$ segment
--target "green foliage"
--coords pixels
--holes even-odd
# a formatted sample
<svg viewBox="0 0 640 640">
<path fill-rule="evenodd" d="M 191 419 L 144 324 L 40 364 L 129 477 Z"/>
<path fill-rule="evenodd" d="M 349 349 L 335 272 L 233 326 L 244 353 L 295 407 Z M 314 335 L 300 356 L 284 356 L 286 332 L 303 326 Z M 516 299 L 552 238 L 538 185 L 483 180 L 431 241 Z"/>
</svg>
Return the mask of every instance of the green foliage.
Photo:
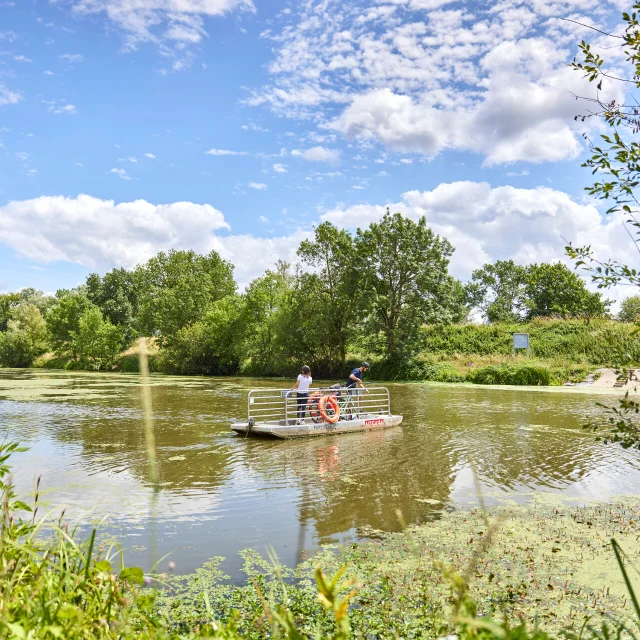
<svg viewBox="0 0 640 640">
<path fill-rule="evenodd" d="M 0 365 L 11 367 L 30 367 L 35 358 L 47 350 L 49 342 L 49 337 L 45 321 L 36 305 L 23 301 L 11 309 L 6 332 L 0 334 Z"/>
<path fill-rule="evenodd" d="M 490 366 L 476 369 L 469 373 L 468 380 L 476 384 L 499 385 L 549 386 L 552 380 L 550 371 L 545 367 L 522 364 L 512 365 Z"/>
<path fill-rule="evenodd" d="M 617 317 L 621 322 L 636 323 L 640 321 L 640 295 L 634 295 L 626 298 L 622 301 L 620 310 Z"/>
<path fill-rule="evenodd" d="M 251 282 L 245 294 L 243 321 L 246 332 L 245 354 L 250 361 L 249 366 L 243 370 L 247 373 L 263 375 L 278 375 L 289 359 L 288 350 L 299 336 L 290 333 L 289 314 L 291 307 L 295 284 L 295 277 L 286 263 L 278 263 L 275 271 L 267 270 L 265 275 Z M 296 370 L 301 365 L 296 364 Z"/>
<path fill-rule="evenodd" d="M 347 347 L 358 326 L 358 310 L 354 304 L 354 298 L 358 290 L 358 276 L 359 262 L 353 238 L 346 230 L 339 230 L 327 221 L 316 227 L 313 241 L 307 239 L 301 243 L 297 253 L 303 262 L 317 270 L 317 272 L 303 275 L 300 282 L 301 296 L 306 301 L 313 299 L 313 323 L 320 338 L 329 350 L 327 360 L 338 360 L 343 366 L 346 360 Z"/>
<path fill-rule="evenodd" d="M 244 330 L 243 322 L 244 304 L 243 299 L 236 295 L 230 295 L 212 304 L 203 320 L 182 328 L 171 339 L 162 353 L 162 367 L 166 372 L 190 375 L 198 374 L 211 375 L 230 375 L 238 373 L 242 355 L 239 348 L 243 343 L 241 335 Z"/>
<path fill-rule="evenodd" d="M 78 331 L 71 331 L 70 348 L 77 356 L 80 363 L 86 368 L 94 370 L 103 370 L 111 367 L 115 362 L 120 352 L 123 339 L 124 329 L 119 326 L 114 326 L 108 319 L 104 320 L 101 311 L 97 306 L 90 306 L 82 315 L 78 324 Z"/>
<path fill-rule="evenodd" d="M 4 332 L 7 330 L 8 322 L 11 317 L 11 311 L 18 303 L 20 299 L 19 293 L 8 293 L 6 294 L 0 294 L 0 332 Z"/>
<path fill-rule="evenodd" d="M 204 256 L 199 255 L 192 251 L 178 251 L 172 250 L 167 253 L 162 252 L 152 258 L 144 265 L 137 268 L 133 274 L 139 294 L 139 306 L 138 329 L 144 335 L 154 336 L 158 335 L 162 343 L 177 333 L 180 329 L 203 319 L 211 303 L 234 293 L 236 288 L 233 276 L 233 267 L 229 262 L 225 261 L 214 251 Z"/>
<path fill-rule="evenodd" d="M 561 263 L 530 265 L 527 270 L 526 291 L 528 314 L 528 318 L 553 316 L 570 317 L 582 317 L 591 318 L 604 316 L 610 303 L 602 300 L 599 293 L 593 293 L 588 291 L 583 280 Z"/>
<path fill-rule="evenodd" d="M 572 67 L 579 71 L 601 90 L 603 83 L 618 85 L 625 93 L 626 99 L 620 102 L 615 101 L 605 104 L 590 97 L 586 99 L 589 105 L 588 115 L 574 118 L 597 118 L 610 128 L 610 133 L 600 135 L 600 144 L 590 143 L 590 149 L 592 154 L 583 165 L 602 178 L 586 189 L 589 194 L 606 201 L 609 206 L 606 215 L 619 215 L 627 229 L 630 240 L 638 249 L 640 241 L 640 220 L 638 216 L 638 187 L 640 183 L 640 144 L 636 138 L 640 122 L 636 96 L 630 93 L 634 87 L 640 89 L 640 33 L 637 11 L 640 7 L 640 3 L 633 3 L 634 13 L 622 13 L 622 24 L 611 31 L 617 35 L 610 35 L 611 44 L 621 47 L 625 56 L 626 68 L 621 68 L 617 57 L 611 66 L 583 40 L 580 44 L 581 60 L 573 62 Z M 622 283 L 640 287 L 640 271 L 635 267 L 619 261 L 615 254 L 611 258 L 600 259 L 595 256 L 590 246 L 575 247 L 570 244 L 566 249 L 569 256 L 576 260 L 576 265 L 584 268 L 601 289 Z"/>
<path fill-rule="evenodd" d="M 596 434 L 596 440 L 601 440 L 606 443 L 610 442 L 619 443 L 624 449 L 631 448 L 640 450 L 640 403 L 633 399 L 627 392 L 623 398 L 619 400 L 617 405 L 597 404 L 604 411 L 584 427 Z"/>
<path fill-rule="evenodd" d="M 525 287 L 527 276 L 526 268 L 515 264 L 512 260 L 504 261 L 499 260 L 492 264 L 486 264 L 472 273 L 472 279 L 467 288 L 467 295 L 470 304 L 480 310 L 489 322 L 515 322 L 523 319 L 525 308 Z"/>
<path fill-rule="evenodd" d="M 595 365 L 611 366 L 618 362 L 620 353 L 626 354 L 631 361 L 640 362 L 640 335 L 634 333 L 636 326 L 607 320 L 595 320 L 588 323 L 582 320 L 539 319 L 523 324 L 502 323 L 491 325 L 467 325 L 425 326 L 421 333 L 421 345 L 424 352 L 436 355 L 450 357 L 462 354 L 473 359 L 473 355 L 509 355 L 513 352 L 513 332 L 524 332 L 530 335 L 532 355 L 538 358 L 552 359 L 560 357 L 578 363 L 583 362 Z"/>
<path fill-rule="evenodd" d="M 92 274 L 88 277 L 86 282 L 88 298 L 101 309 L 103 316 L 113 324 L 124 328 L 124 346 L 130 344 L 136 336 L 134 325 L 135 319 L 138 313 L 138 298 L 137 283 L 133 273 L 121 268 L 117 268 L 105 274 L 102 278 L 97 274 Z"/>
<path fill-rule="evenodd" d="M 73 336 L 79 333 L 81 319 L 87 310 L 97 308 L 85 294 L 77 292 L 65 292 L 60 295 L 56 304 L 49 309 L 46 315 L 46 322 L 51 338 L 52 346 L 58 355 L 75 354 L 73 342 Z"/>
<path fill-rule="evenodd" d="M 463 312 L 459 304 L 459 291 L 448 271 L 449 259 L 454 250 L 449 241 L 436 235 L 427 227 L 426 218 L 422 217 L 417 223 L 397 213 L 393 215 L 388 211 L 379 223 L 373 223 L 364 231 L 358 229 L 356 240 L 356 249 L 358 260 L 354 267 L 361 271 L 359 290 L 364 317 L 368 332 L 372 336 L 382 336 L 386 358 L 393 359 L 404 356 L 415 347 L 417 330 L 425 322 L 449 322 L 458 320 Z"/>
</svg>

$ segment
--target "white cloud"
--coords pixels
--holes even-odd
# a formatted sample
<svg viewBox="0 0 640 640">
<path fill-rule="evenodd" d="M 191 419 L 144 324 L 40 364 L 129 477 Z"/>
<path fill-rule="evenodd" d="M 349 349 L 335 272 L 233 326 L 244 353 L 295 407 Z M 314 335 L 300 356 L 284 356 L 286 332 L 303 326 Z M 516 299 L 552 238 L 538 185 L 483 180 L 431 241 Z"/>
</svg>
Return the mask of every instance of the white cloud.
<svg viewBox="0 0 640 640">
<path fill-rule="evenodd" d="M 265 128 L 262 127 L 253 123 L 249 123 L 241 126 L 241 129 L 246 131 L 251 130 L 249 131 L 260 132 L 269 132 L 269 129 Z"/>
<path fill-rule="evenodd" d="M 250 182 L 249 182 L 247 186 L 252 189 L 262 191 L 260 190 L 265 190 L 268 188 L 267 184 L 263 183 L 257 183 L 252 181 Z"/>
<path fill-rule="evenodd" d="M 230 229 L 221 211 L 210 205 L 181 202 L 169 204 L 154 204 L 141 200 L 116 204 L 113 200 L 102 200 L 85 194 L 74 198 L 58 196 L 44 196 L 30 200 L 14 201 L 0 207 L 0 243 L 28 258 L 43 264 L 59 261 L 77 263 L 89 269 L 107 270 L 117 266 L 130 268 L 147 260 L 158 252 L 173 249 L 191 249 L 204 254 L 213 249 L 236 265 L 235 276 L 241 288 L 273 266 L 278 258 L 295 263 L 297 249 L 301 241 L 309 236 L 308 232 L 294 230 L 291 235 L 274 238 L 263 238 L 250 235 L 217 235 L 218 231 Z"/>
<path fill-rule="evenodd" d="M 11 91 L 4 86 L 5 85 L 0 84 L 0 106 L 15 104 L 19 102 L 22 98 L 22 96 L 19 92 Z"/>
<path fill-rule="evenodd" d="M 252 0 L 134 0 L 70 0 L 76 15 L 104 14 L 109 21 L 125 33 L 125 50 L 134 50 L 144 43 L 155 43 L 162 55 L 176 58 L 172 65 L 174 71 L 189 68 L 193 60 L 193 55 L 188 48 L 199 43 L 208 36 L 205 28 L 205 19 L 224 15 L 236 10 L 255 11 Z"/>
<path fill-rule="evenodd" d="M 21 160 L 25 161 L 29 159 L 29 154 L 26 152 L 17 152 L 16 155 L 17 158 Z"/>
<path fill-rule="evenodd" d="M 254 105 L 264 104 L 286 117 L 314 119 L 323 128 L 367 144 L 379 143 L 395 151 L 433 156 L 445 149 L 477 152 L 487 165 L 520 161 L 535 162 L 557 161 L 575 157 L 581 149 L 580 134 L 596 123 L 575 123 L 572 118 L 579 109 L 570 92 L 593 97 L 595 88 L 568 66 L 576 42 L 585 30 L 558 19 L 563 16 L 581 17 L 583 10 L 592 22 L 605 21 L 612 7 L 589 0 L 561 3 L 553 0 L 505 1 L 498 3 L 457 3 L 454 9 L 447 0 L 389 0 L 374 8 L 367 1 L 302 3 L 293 25 L 288 20 L 282 30 L 264 34 L 274 45 L 277 55 L 268 67 L 272 81 L 253 92 L 247 103 Z M 605 85 L 604 101 L 623 98 L 620 87 L 613 89 Z M 603 43 L 592 36 L 591 43 L 596 48 Z"/>
<path fill-rule="evenodd" d="M 69 63 L 71 64 L 83 61 L 84 58 L 82 54 L 63 54 L 58 56 L 59 59 Z"/>
<path fill-rule="evenodd" d="M 130 180 L 132 179 L 128 174 L 126 170 L 122 168 L 112 168 L 109 173 L 116 175 L 120 178 L 124 180 Z"/>
<path fill-rule="evenodd" d="M 330 164 L 335 164 L 339 163 L 341 154 L 340 150 L 328 149 L 322 146 L 316 146 L 305 150 L 298 150 L 296 149 L 291 151 L 291 156 L 301 157 L 307 161 L 316 162 L 326 162 Z"/>
<path fill-rule="evenodd" d="M 73 115 L 77 113 L 76 105 L 65 103 L 55 102 L 49 105 L 47 111 L 54 114 L 60 114 Z"/>
<path fill-rule="evenodd" d="M 499 259 L 512 259 L 521 264 L 559 260 L 564 260 L 565 239 L 580 245 L 589 243 L 600 257 L 611 256 L 611 247 L 617 247 L 619 260 L 633 262 L 632 247 L 619 220 L 603 219 L 594 205 L 577 203 L 565 193 L 549 188 L 522 189 L 506 186 L 493 188 L 487 183 L 465 181 L 441 184 L 431 191 L 409 191 L 403 194 L 400 202 L 377 205 L 363 204 L 346 207 L 338 207 L 324 213 L 321 218 L 345 228 L 364 227 L 383 216 L 388 206 L 392 212 L 399 212 L 415 220 L 424 215 L 435 232 L 448 238 L 456 249 L 451 263 L 453 274 L 465 280 L 470 277 L 472 270 L 487 262 Z"/>
<path fill-rule="evenodd" d="M 49 76 L 53 76 L 54 74 L 54 73 L 48 70 L 45 70 L 43 73 L 44 75 Z"/>
<path fill-rule="evenodd" d="M 201 205 L 188 202 L 179 202 L 167 205 L 155 205 L 143 200 L 116 204 L 111 200 L 103 200 L 80 194 L 76 199 L 59 196 L 44 196 L 30 200 L 10 202 L 0 208 L 0 242 L 28 258 L 45 264 L 59 260 L 78 263 L 90 268 L 109 268 L 116 265 L 129 268 L 148 259 L 160 250 L 191 248 L 202 252 L 210 249 L 212 231 L 229 228 L 222 213 L 210 205 Z"/>
<path fill-rule="evenodd" d="M 204 153 L 208 155 L 219 156 L 245 156 L 250 155 L 246 152 L 242 151 L 236 151 L 221 149 L 212 148 Z"/>
<path fill-rule="evenodd" d="M 156 156 L 152 153 L 146 153 L 143 155 L 147 158 L 152 159 L 156 159 Z"/>
<path fill-rule="evenodd" d="M 19 62 L 31 63 L 32 61 L 31 59 L 23 55 L 17 55 L 13 57 L 14 61 Z"/>
<path fill-rule="evenodd" d="M 277 163 L 273 165 L 273 170 L 277 173 L 287 173 L 287 168 L 286 170 L 285 165 L 278 163 Z"/>
<path fill-rule="evenodd" d="M 268 223 L 269 221 L 270 220 L 266 217 L 262 215 L 260 215 L 259 218 L 260 221 L 264 223 Z"/>
</svg>

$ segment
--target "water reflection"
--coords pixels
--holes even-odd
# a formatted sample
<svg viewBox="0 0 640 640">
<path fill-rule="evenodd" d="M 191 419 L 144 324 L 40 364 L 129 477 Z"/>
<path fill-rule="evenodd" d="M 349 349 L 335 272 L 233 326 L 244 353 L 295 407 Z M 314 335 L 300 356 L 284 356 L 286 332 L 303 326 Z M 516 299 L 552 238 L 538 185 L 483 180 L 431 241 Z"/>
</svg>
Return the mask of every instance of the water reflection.
<svg viewBox="0 0 640 640">
<path fill-rule="evenodd" d="M 156 515 L 159 555 L 178 549 L 174 556 L 181 570 L 191 570 L 213 555 L 234 556 L 240 548 L 273 545 L 287 563 L 294 562 L 298 550 L 376 530 L 398 530 L 397 509 L 410 524 L 439 517 L 443 510 L 472 504 L 477 500 L 469 462 L 474 461 L 488 501 L 527 500 L 544 491 L 582 500 L 604 498 L 612 494 L 634 492 L 640 478 L 636 454 L 596 442 L 580 427 L 596 409 L 593 395 L 441 385 L 390 385 L 394 409 L 405 415 L 403 426 L 381 431 L 290 441 L 250 440 L 231 434 L 228 423 L 246 412 L 246 391 L 251 387 L 281 386 L 281 382 L 240 379 L 177 378 L 154 376 L 153 403 L 160 476 Z M 0 428 L 32 448 L 20 456 L 16 479 L 19 491 L 27 494 L 37 474 L 44 473 L 45 499 L 52 510 L 70 505 L 73 516 L 110 514 L 113 530 L 131 546 L 148 548 L 153 490 L 146 480 L 145 449 L 136 376 L 57 372 L 0 370 Z M 234 572 L 238 563 L 232 559 L 227 568 Z"/>
</svg>

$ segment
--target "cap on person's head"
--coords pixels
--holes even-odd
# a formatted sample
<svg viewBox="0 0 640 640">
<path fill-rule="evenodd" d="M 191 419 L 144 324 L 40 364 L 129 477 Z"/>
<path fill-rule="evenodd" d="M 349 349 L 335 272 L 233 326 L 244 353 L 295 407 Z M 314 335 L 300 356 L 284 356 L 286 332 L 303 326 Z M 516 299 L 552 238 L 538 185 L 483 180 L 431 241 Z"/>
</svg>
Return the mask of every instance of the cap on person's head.
<svg viewBox="0 0 640 640">
<path fill-rule="evenodd" d="M 366 368 L 369 369 L 370 367 L 369 363 L 365 361 L 364 361 L 361 366 L 362 368 Z"/>
<path fill-rule="evenodd" d="M 304 374 L 308 374 L 310 373 L 310 369 L 309 366 L 305 365 L 302 368 L 302 373 Z"/>
</svg>

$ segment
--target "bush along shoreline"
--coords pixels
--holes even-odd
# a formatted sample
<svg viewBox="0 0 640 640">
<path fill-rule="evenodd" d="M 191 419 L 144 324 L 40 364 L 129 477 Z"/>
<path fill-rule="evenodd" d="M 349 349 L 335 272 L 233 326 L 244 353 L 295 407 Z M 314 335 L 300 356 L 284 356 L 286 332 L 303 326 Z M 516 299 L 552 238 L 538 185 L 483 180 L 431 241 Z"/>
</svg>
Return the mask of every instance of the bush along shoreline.
<svg viewBox="0 0 640 640">
<path fill-rule="evenodd" d="M 367 352 L 348 354 L 344 365 L 338 361 L 320 361 L 311 363 L 314 376 L 319 379 L 341 378 L 365 358 L 373 364 L 368 379 L 379 381 L 423 381 L 507 385 L 547 386 L 582 381 L 601 367 L 616 367 L 621 362 L 640 362 L 640 336 L 635 333 L 636 325 L 612 320 L 576 320 L 538 319 L 528 323 L 497 323 L 490 325 L 467 324 L 428 326 L 421 327 L 419 338 L 422 349 L 416 356 L 393 360 L 368 356 Z M 149 359 L 150 371 L 181 375 L 228 375 L 258 377 L 296 377 L 301 365 L 297 359 L 287 358 L 267 365 L 248 358 L 234 366 L 227 365 L 220 367 L 214 357 L 205 350 L 198 355 L 198 366 L 193 366 L 195 355 L 181 357 L 178 347 L 172 344 L 160 348 L 158 341 L 150 341 L 153 346 Z M 50 369 L 96 370 L 81 359 L 49 353 L 35 359 L 33 366 Z M 117 356 L 106 370 L 130 373 L 139 371 L 137 349 L 133 347 Z M 530 356 L 520 352 L 514 356 L 512 349 L 514 332 L 529 333 L 532 347 Z"/>
<path fill-rule="evenodd" d="M 0 545 L 0 637 L 20 638 L 143 639 L 235 638 L 324 638 L 344 640 L 352 638 L 436 638 L 453 635 L 461 640 L 484 638 L 511 640 L 563 638 L 637 638 L 640 618 L 629 559 L 640 556 L 640 501 L 635 499 L 581 508 L 546 506 L 478 511 L 458 511 L 396 535 L 366 530 L 358 543 L 328 546 L 292 570 L 249 550 L 242 553 L 247 581 L 242 585 L 231 585 L 219 569 L 221 558 L 214 558 L 193 574 L 179 576 L 125 566 L 117 543 L 103 541 L 95 528 L 84 541 L 63 517 L 42 516 L 38 507 L 40 479 L 33 500 L 19 500 L 11 484 L 10 456 L 21 449 L 14 442 L 0 445 L 1 530 Z"/>
</svg>

